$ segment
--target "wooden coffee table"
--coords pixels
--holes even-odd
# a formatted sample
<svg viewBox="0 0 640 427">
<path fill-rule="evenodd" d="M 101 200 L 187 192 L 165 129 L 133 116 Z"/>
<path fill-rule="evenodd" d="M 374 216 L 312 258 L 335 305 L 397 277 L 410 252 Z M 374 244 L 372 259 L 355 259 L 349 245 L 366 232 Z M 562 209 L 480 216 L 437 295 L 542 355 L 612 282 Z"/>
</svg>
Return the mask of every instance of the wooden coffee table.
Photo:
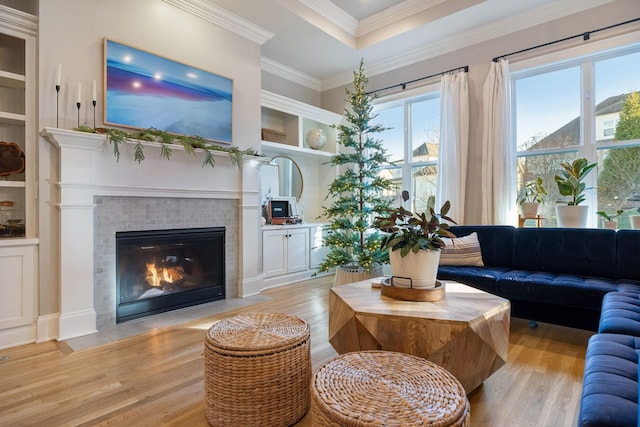
<svg viewBox="0 0 640 427">
<path fill-rule="evenodd" d="M 510 320 L 510 304 L 508 300 L 456 282 L 444 281 L 446 287 L 445 296 L 442 300 L 434 302 L 417 302 L 396 300 L 381 295 L 380 290 L 370 287 L 372 283 L 369 280 L 331 288 L 329 296 L 329 341 L 338 353 L 366 350 L 380 350 L 395 351 L 422 357 L 444 367 L 461 382 L 467 393 L 473 391 L 489 376 L 506 363 L 507 358 Z"/>
</svg>

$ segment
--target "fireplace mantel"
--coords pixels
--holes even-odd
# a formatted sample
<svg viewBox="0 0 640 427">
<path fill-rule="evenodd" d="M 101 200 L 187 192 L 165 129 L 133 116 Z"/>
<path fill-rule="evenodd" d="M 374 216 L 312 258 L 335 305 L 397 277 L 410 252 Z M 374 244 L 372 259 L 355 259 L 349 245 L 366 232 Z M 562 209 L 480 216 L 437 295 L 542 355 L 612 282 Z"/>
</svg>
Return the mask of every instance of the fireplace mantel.
<svg viewBox="0 0 640 427">
<path fill-rule="evenodd" d="M 119 162 L 104 135 L 50 128 L 44 128 L 40 134 L 58 149 L 59 157 L 57 173 L 59 193 L 57 204 L 59 212 L 59 263 L 58 268 L 59 306 L 58 339 L 62 340 L 96 332 L 96 315 L 93 298 L 94 268 L 94 229 L 93 216 L 95 196 L 154 197 L 219 199 L 238 200 L 238 211 L 241 233 L 238 296 L 242 297 L 259 292 L 262 282 L 258 266 L 258 243 L 260 211 L 259 165 L 269 159 L 246 156 L 240 166 L 233 165 L 227 153 L 215 154 L 216 167 L 202 166 L 202 156 L 188 154 L 177 146 L 170 160 L 161 157 L 158 144 L 145 143 L 145 160 L 140 164 L 133 160 L 133 143 L 123 143 L 120 147 L 121 154 Z"/>
</svg>

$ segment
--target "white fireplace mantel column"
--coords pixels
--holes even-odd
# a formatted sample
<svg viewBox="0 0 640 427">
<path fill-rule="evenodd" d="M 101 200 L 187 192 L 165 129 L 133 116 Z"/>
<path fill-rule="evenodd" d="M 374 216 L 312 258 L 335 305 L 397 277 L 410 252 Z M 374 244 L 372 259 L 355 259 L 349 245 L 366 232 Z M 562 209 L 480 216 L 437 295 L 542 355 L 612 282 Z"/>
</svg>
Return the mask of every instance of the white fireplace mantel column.
<svg viewBox="0 0 640 427">
<path fill-rule="evenodd" d="M 59 151 L 59 183 L 59 258 L 58 275 L 59 297 L 59 341 L 96 332 L 96 315 L 94 301 L 94 196 L 173 197 L 185 198 L 234 199 L 239 200 L 240 232 L 241 236 L 239 253 L 240 263 L 238 296 L 246 296 L 260 291 L 261 283 L 259 268 L 258 234 L 260 214 L 259 197 L 259 165 L 269 159 L 249 156 L 242 162 L 241 171 L 229 161 L 227 153 L 216 153 L 216 164 L 214 168 L 202 167 L 202 157 L 195 157 L 177 149 L 169 162 L 160 156 L 158 147 L 147 143 L 144 162 L 138 164 L 130 157 L 133 144 L 121 144 L 122 155 L 120 161 L 116 160 L 105 136 L 46 127 L 41 133 Z"/>
<path fill-rule="evenodd" d="M 94 179 L 94 153 L 104 142 L 104 138 L 89 138 L 79 132 L 46 129 L 42 134 L 59 149 L 59 176 L 60 200 L 58 205 L 60 213 L 59 248 L 59 308 L 60 312 L 59 321 L 58 339 L 63 340 L 96 332 L 96 316 L 93 297 L 94 270 L 93 249 L 93 216 L 95 184 Z"/>
</svg>

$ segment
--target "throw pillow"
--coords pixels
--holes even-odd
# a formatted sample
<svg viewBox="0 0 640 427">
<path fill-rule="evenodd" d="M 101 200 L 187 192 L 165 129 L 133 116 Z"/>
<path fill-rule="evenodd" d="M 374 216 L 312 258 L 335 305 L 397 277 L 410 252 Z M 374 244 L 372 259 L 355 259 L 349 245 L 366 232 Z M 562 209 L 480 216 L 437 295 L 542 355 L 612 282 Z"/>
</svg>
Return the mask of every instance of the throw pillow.
<svg viewBox="0 0 640 427">
<path fill-rule="evenodd" d="M 467 236 L 455 238 L 441 238 L 445 243 L 445 247 L 441 249 L 440 261 L 439 265 L 466 266 L 484 266 L 482 258 L 481 250 L 476 231 Z"/>
</svg>

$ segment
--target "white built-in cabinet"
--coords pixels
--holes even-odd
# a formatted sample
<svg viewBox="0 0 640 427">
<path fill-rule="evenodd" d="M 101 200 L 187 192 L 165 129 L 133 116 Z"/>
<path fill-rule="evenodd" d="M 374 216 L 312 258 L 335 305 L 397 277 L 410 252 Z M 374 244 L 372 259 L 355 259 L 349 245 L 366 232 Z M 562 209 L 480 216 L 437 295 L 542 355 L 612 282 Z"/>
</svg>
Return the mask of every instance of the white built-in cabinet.
<svg viewBox="0 0 640 427">
<path fill-rule="evenodd" d="M 268 277 L 300 272 L 309 269 L 309 230 L 305 227 L 298 228 L 288 228 L 276 230 L 268 230 L 263 232 L 263 254 L 264 276 Z"/>
<path fill-rule="evenodd" d="M 0 177 L 0 203 L 0 220 L 0 271 L 2 275 L 0 290 L 0 349 L 34 341 L 36 333 L 35 329 L 37 300 L 37 254 L 38 242 L 36 238 L 36 146 L 37 142 L 36 121 L 36 49 L 37 17 L 0 4 L 0 141 L 17 144 L 25 155 L 25 172 Z"/>
<path fill-rule="evenodd" d="M 267 225 L 263 227 L 263 271 L 265 288 L 307 279 L 311 278 L 326 252 L 326 248 L 321 247 L 320 240 L 325 223 L 307 223 L 291 225 Z"/>
<path fill-rule="evenodd" d="M 336 126 L 343 120 L 341 115 L 267 91 L 262 91 L 261 110 L 261 125 L 263 129 L 274 130 L 287 137 L 278 141 L 261 141 L 262 154 L 270 157 L 281 156 L 289 157 L 299 166 L 303 180 L 302 196 L 298 201 L 298 210 L 305 220 L 301 224 L 277 226 L 268 225 L 263 227 L 263 278 L 264 288 L 311 278 L 327 253 L 327 248 L 322 247 L 322 236 L 324 224 L 310 221 L 321 221 L 322 207 L 330 184 L 336 176 L 337 168 L 328 164 L 329 158 L 338 152 L 337 133 Z M 321 129 L 326 137 L 326 143 L 322 148 L 314 149 L 308 146 L 304 138 L 311 129 Z M 270 171 L 263 168 L 265 174 Z"/>
</svg>

